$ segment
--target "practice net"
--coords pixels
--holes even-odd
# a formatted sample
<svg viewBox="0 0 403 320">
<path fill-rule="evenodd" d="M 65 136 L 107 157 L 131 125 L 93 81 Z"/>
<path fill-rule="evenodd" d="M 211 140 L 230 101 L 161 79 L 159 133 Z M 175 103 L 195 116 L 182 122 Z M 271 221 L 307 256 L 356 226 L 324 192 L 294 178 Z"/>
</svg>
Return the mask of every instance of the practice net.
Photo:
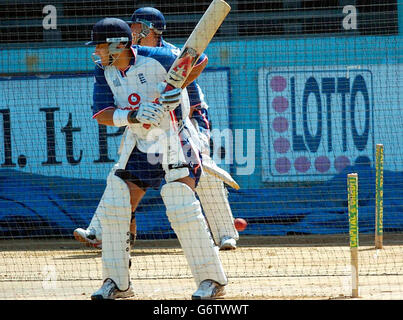
<svg viewBox="0 0 403 320">
<path fill-rule="evenodd" d="M 239 191 L 215 179 L 205 182 L 201 203 L 216 245 L 220 246 L 221 238 L 233 228 L 233 219 L 242 218 L 247 222 L 246 230 L 239 231 L 236 250 L 219 250 L 219 256 L 228 279 L 224 299 L 351 299 L 357 285 L 361 299 L 403 299 L 403 172 L 402 63 L 403 1 L 228 0 L 231 11 L 207 48 L 208 64 L 197 80 L 208 106 L 208 119 L 199 109 L 195 111 L 210 129 L 209 151 L 212 160 L 239 184 Z M 181 48 L 211 1 L 205 1 L 53 0 L 3 0 L 0 4 L 0 180 L 0 299 L 89 299 L 103 282 L 102 249 L 88 246 L 73 237 L 74 230 L 88 227 L 105 189 L 107 176 L 119 157 L 118 152 L 125 128 L 100 125 L 93 118 L 94 61 L 90 58 L 96 47 L 83 45 L 91 39 L 92 26 L 103 17 L 118 17 L 126 22 L 139 7 L 155 7 L 165 15 L 166 24 L 163 39 Z M 150 188 L 136 209 L 136 239 L 130 251 L 131 259 L 130 275 L 134 292 L 132 299 L 189 299 L 197 288 L 183 251 L 168 219 L 160 192 L 164 180 L 158 188 Z M 349 173 L 358 173 L 358 188 L 349 193 L 346 179 Z M 231 210 L 230 223 L 215 221 L 226 214 L 226 198 Z M 358 264 L 352 263 L 351 252 L 357 248 Z M 358 266 L 358 284 L 352 265 Z M 198 238 L 190 238 L 192 245 L 198 246 Z"/>
</svg>

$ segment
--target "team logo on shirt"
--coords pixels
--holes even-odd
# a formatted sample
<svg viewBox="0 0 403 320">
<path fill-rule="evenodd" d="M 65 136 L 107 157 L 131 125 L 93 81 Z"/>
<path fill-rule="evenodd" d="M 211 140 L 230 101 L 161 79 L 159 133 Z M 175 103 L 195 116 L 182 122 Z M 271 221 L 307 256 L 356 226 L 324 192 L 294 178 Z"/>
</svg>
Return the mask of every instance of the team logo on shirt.
<svg viewBox="0 0 403 320">
<path fill-rule="evenodd" d="M 140 79 L 141 84 L 143 84 L 147 82 L 145 77 L 143 73 L 139 73 L 138 75 L 139 81 Z"/>
<path fill-rule="evenodd" d="M 137 93 L 133 93 L 128 96 L 128 102 L 129 104 L 135 106 L 133 105 L 137 105 L 139 104 L 141 99 L 139 95 Z"/>
</svg>

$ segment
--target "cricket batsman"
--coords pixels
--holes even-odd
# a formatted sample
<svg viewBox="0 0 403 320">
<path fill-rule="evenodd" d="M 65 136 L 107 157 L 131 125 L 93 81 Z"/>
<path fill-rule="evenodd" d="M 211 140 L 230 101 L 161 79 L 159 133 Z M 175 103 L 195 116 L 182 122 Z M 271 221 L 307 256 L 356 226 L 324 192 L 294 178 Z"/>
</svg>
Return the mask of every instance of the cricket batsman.
<svg viewBox="0 0 403 320">
<path fill-rule="evenodd" d="M 153 47 L 132 46 L 132 31 L 125 21 L 115 18 L 104 18 L 95 24 L 92 31 L 91 41 L 86 45 L 96 45 L 95 53 L 100 59 L 96 61 L 94 91 L 93 117 L 100 124 L 118 127 L 127 126 L 118 161 L 108 175 L 106 188 L 97 209 L 97 213 L 102 229 L 102 257 L 103 283 L 100 289 L 93 293 L 92 299 L 106 299 L 125 298 L 134 295 L 129 273 L 130 255 L 130 225 L 131 215 L 149 187 L 158 188 L 164 178 L 166 183 L 161 187 L 161 195 L 166 208 L 166 214 L 181 245 L 198 289 L 192 294 L 192 299 L 210 299 L 224 295 L 224 288 L 228 281 L 218 254 L 218 248 L 211 237 L 209 228 L 195 193 L 200 178 L 203 173 L 200 142 L 196 131 L 189 117 L 190 107 L 189 99 L 186 89 L 176 89 L 165 91 L 164 80 L 176 56 L 170 49 L 162 47 Z M 199 74 L 191 74 L 189 81 L 193 81 Z M 206 59 L 202 54 L 200 61 Z"/>
<path fill-rule="evenodd" d="M 207 220 L 214 240 L 221 250 L 229 250 L 236 249 L 236 242 L 239 238 L 239 234 L 234 225 L 234 220 L 228 200 L 228 192 L 224 185 L 223 181 L 206 172 L 200 178 L 196 191 L 201 203 L 205 216 Z M 166 24 L 165 17 L 158 9 L 150 7 L 138 8 L 132 15 L 128 22 L 132 30 L 133 44 L 144 46 L 169 48 L 175 55 L 179 54 L 180 49 L 165 41 L 162 36 L 163 33 L 166 29 Z M 205 101 L 203 92 L 197 83 L 194 81 L 187 86 L 187 90 L 190 102 L 190 118 L 198 133 L 201 144 L 203 160 L 204 163 L 209 162 L 216 166 L 210 156 L 210 123 L 208 113 L 208 106 Z M 74 232 L 75 238 L 78 240 L 96 247 L 101 247 L 102 243 L 102 230 L 96 211 L 87 229 L 77 228 Z M 133 244 L 136 232 L 135 212 L 133 210 L 130 229 L 132 242 Z M 207 55 L 203 61 L 201 61 L 193 68 L 196 70 L 204 67 L 207 60 Z"/>
</svg>

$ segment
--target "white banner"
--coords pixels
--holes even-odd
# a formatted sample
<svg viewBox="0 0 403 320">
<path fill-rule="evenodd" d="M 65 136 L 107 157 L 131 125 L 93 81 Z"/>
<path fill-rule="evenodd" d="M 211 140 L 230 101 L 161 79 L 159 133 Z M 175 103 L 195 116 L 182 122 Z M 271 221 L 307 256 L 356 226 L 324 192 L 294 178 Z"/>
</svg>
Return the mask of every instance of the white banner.
<svg viewBox="0 0 403 320">
<path fill-rule="evenodd" d="M 359 163 L 367 163 L 373 166 L 375 159 L 375 145 L 379 143 L 384 144 L 385 152 L 385 169 L 399 171 L 403 169 L 401 158 L 403 147 L 401 143 L 403 135 L 403 124 L 400 104 L 402 100 L 401 65 L 342 66 L 318 67 L 293 67 L 263 68 L 259 70 L 259 105 L 261 126 L 262 180 L 270 182 L 317 181 L 329 179 L 340 172 L 347 166 Z"/>
</svg>

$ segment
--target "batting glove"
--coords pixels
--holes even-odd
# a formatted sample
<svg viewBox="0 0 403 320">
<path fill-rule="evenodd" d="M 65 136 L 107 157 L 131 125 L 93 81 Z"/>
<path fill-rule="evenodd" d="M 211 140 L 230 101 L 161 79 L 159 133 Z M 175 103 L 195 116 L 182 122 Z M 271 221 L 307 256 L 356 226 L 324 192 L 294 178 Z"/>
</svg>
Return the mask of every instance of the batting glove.
<svg viewBox="0 0 403 320">
<path fill-rule="evenodd" d="M 170 90 L 165 91 L 167 84 L 165 83 L 161 83 L 158 85 L 159 91 L 160 89 L 161 94 L 158 100 L 165 109 L 167 111 L 172 111 L 176 109 L 180 104 L 181 100 L 181 95 L 182 89 L 180 88 L 174 88 Z"/>
<path fill-rule="evenodd" d="M 162 119 L 164 115 L 164 108 L 162 105 L 154 103 L 141 103 L 135 117 L 138 121 L 144 124 L 148 124 L 156 126 L 159 126 Z"/>
</svg>

